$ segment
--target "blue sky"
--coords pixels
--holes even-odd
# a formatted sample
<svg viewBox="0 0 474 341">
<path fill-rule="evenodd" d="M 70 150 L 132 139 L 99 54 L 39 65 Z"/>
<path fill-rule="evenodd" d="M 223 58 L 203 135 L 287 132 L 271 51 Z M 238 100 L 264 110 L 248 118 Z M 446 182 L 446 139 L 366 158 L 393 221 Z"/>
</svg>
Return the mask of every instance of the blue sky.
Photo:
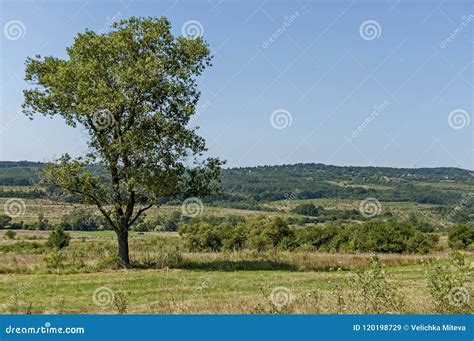
<svg viewBox="0 0 474 341">
<path fill-rule="evenodd" d="M 341 165 L 411 167 L 455 166 L 474 170 L 473 63 L 473 34 L 474 17 L 473 2 L 468 0 L 322 1 L 103 1 L 1 1 L 1 100 L 0 159 L 49 161 L 65 152 L 78 156 L 86 150 L 85 138 L 80 130 L 67 127 L 60 119 L 52 120 L 38 116 L 31 122 L 21 114 L 22 92 L 26 85 L 23 79 L 25 58 L 36 54 L 66 57 L 65 50 L 72 42 L 76 34 L 87 29 L 108 31 L 110 20 L 136 16 L 166 16 L 171 20 L 176 36 L 184 31 L 202 33 L 210 45 L 214 56 L 213 64 L 198 81 L 202 92 L 197 116 L 191 123 L 200 126 L 200 134 L 208 140 L 209 153 L 227 160 L 227 167 L 307 162 Z"/>
</svg>

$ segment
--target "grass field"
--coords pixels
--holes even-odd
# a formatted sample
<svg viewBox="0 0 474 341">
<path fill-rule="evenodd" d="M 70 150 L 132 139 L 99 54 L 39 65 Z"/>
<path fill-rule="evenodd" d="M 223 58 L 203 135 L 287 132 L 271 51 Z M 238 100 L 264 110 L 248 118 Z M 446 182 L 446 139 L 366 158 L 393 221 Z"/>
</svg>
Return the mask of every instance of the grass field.
<svg viewBox="0 0 474 341">
<path fill-rule="evenodd" d="M 163 258 L 163 250 L 172 250 L 169 245 L 180 249 L 180 237 L 175 233 L 150 232 L 146 233 L 132 233 L 130 239 L 131 257 L 137 267 L 130 270 L 117 270 L 108 262 L 116 244 L 112 231 L 72 232 L 72 243 L 65 251 L 60 265 L 51 266 L 47 252 L 41 248 L 47 237 L 47 231 L 17 231 L 16 240 L 5 239 L 3 230 L 0 234 L 0 247 L 10 247 L 21 243 L 40 244 L 39 249 L 2 249 L 0 256 L 0 299 L 3 313 L 184 313 L 358 313 L 357 307 L 351 305 L 349 286 L 357 277 L 356 272 L 366 267 L 369 254 L 335 254 L 315 252 L 294 252 L 265 254 L 245 253 L 192 253 L 182 252 L 182 259 L 174 263 L 171 251 Z M 414 255 L 384 254 L 380 255 L 392 283 L 408 298 L 403 302 L 402 313 L 433 313 L 433 306 L 427 287 L 426 267 L 422 264 L 432 259 L 448 257 L 447 251 L 429 255 Z M 275 306 L 271 298 L 279 290 L 287 299 L 284 307 Z M 150 260 L 165 259 L 161 266 L 151 265 Z M 342 294 L 334 293 L 335 286 L 342 287 Z"/>
</svg>

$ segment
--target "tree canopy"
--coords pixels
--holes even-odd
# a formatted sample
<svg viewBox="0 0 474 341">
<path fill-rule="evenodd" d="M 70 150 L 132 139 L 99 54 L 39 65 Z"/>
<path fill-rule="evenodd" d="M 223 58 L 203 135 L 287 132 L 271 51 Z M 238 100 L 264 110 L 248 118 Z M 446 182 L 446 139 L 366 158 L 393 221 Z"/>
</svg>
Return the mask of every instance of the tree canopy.
<svg viewBox="0 0 474 341">
<path fill-rule="evenodd" d="M 89 30 L 77 35 L 72 46 L 67 48 L 68 59 L 62 59 L 51 56 L 28 58 L 26 62 L 26 80 L 31 86 L 24 91 L 24 112 L 31 118 L 35 113 L 62 117 L 69 126 L 82 128 L 88 135 L 89 152 L 78 158 L 73 158 L 66 154 L 46 167 L 45 179 L 69 193 L 80 196 L 84 203 L 96 205 L 118 236 L 120 261 L 123 266 L 129 266 L 128 245 L 128 229 L 141 215 L 161 198 L 174 197 L 203 196 L 212 193 L 217 189 L 221 162 L 218 158 L 205 158 L 205 142 L 188 123 L 195 113 L 200 94 L 197 87 L 196 78 L 211 64 L 210 48 L 202 38 L 174 37 L 171 31 L 171 23 L 165 18 L 140 18 L 132 17 L 114 24 L 110 32 L 99 34 Z M 91 165 L 100 165 L 103 173 L 91 172 Z"/>
</svg>

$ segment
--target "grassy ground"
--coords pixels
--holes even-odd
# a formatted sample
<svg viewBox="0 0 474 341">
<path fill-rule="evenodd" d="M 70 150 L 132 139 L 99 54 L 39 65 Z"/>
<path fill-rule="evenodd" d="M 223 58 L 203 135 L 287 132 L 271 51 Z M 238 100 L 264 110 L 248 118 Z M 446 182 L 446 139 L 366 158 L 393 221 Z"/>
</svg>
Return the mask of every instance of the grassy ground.
<svg viewBox="0 0 474 341">
<path fill-rule="evenodd" d="M 18 296 L 17 303 L 10 304 L 7 310 L 17 310 L 24 313 L 30 308 L 33 313 L 117 313 L 117 308 L 108 296 L 109 291 L 103 287 L 122 292 L 128 301 L 127 312 L 132 313 L 257 313 L 260 307 L 271 309 L 269 300 L 273 289 L 283 287 L 288 289 L 292 298 L 292 308 L 294 313 L 335 313 L 337 308 L 330 292 L 333 285 L 337 283 L 343 284 L 354 276 L 346 271 L 321 272 L 265 271 L 237 271 L 233 272 L 189 270 L 138 270 L 116 271 L 86 274 L 11 275 L 0 277 L 0 302 L 10 302 L 12 297 Z M 406 313 L 422 313 L 431 311 L 431 306 L 424 288 L 422 272 L 420 266 L 406 266 L 391 269 L 396 282 L 411 299 L 405 306 Z M 322 300 L 316 304 L 305 299 L 318 288 L 321 292 Z M 105 297 L 104 307 L 97 303 L 97 297 L 102 290 Z"/>
<path fill-rule="evenodd" d="M 183 253 L 179 262 L 173 262 L 174 248 L 180 249 L 180 238 L 174 233 L 132 233 L 130 237 L 131 256 L 137 268 L 130 270 L 114 270 L 110 262 L 115 252 L 115 239 L 112 231 L 88 232 L 72 232 L 72 244 L 64 251 L 61 265 L 51 267 L 47 260 L 49 256 L 43 245 L 47 236 L 47 231 L 17 231 L 16 240 L 7 240 L 0 232 L 0 247 L 14 247 L 0 252 L 0 312 L 5 313 L 116 313 L 124 310 L 129 313 L 342 313 L 360 312 L 350 305 L 349 286 L 357 276 L 356 272 L 366 267 L 369 254 L 336 254 L 311 252 L 256 254 L 251 252 L 229 253 Z M 423 262 L 435 258 L 447 258 L 447 252 L 423 256 L 391 254 L 380 255 L 392 283 L 407 297 L 402 308 L 404 313 L 433 313 L 433 306 L 427 288 L 427 279 Z M 272 299 L 274 293 L 279 291 L 288 298 L 284 307 L 275 306 Z M 335 284 L 343 288 L 344 306 L 338 305 L 338 298 L 334 292 Z M 17 248 L 18 243 L 36 243 L 40 248 Z M 152 261 L 157 259 L 166 260 L 160 265 Z"/>
</svg>

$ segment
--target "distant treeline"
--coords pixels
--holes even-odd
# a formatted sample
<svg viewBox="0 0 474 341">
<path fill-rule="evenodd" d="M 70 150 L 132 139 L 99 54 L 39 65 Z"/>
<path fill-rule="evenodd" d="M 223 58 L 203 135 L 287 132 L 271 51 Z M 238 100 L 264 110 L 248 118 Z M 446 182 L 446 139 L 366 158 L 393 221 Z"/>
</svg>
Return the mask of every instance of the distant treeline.
<svg viewBox="0 0 474 341">
<path fill-rule="evenodd" d="M 217 204 L 224 203 L 228 207 L 265 210 L 259 203 L 270 201 L 294 199 L 313 199 L 326 198 L 361 199 L 369 197 L 375 197 L 381 201 L 395 201 L 442 205 L 457 204 L 465 193 L 461 190 L 448 190 L 437 188 L 435 183 L 444 182 L 474 184 L 474 177 L 472 172 L 457 168 L 421 168 L 417 169 L 374 167 L 348 167 L 330 166 L 319 164 L 296 164 L 294 165 L 266 166 L 225 169 L 222 175 L 222 193 L 205 199 L 205 202 Z M 44 164 L 37 162 L 8 162 L 2 161 L 0 165 L 0 185 L 7 186 L 31 186 L 37 184 Z M 4 189 L 0 191 L 0 197 L 26 197 L 37 198 L 46 196 L 45 190 L 35 190 L 21 191 Z"/>
</svg>

